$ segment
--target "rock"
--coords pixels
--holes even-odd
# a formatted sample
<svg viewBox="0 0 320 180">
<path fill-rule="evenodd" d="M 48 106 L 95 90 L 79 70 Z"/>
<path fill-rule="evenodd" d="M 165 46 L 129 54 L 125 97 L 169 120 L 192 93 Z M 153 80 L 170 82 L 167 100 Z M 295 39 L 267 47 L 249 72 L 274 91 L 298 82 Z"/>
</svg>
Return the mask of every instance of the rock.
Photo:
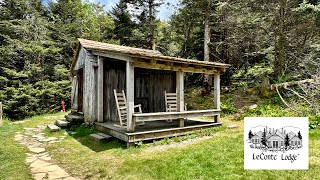
<svg viewBox="0 0 320 180">
<path fill-rule="evenodd" d="M 97 135 L 99 135 L 109 139 L 110 138 L 111 138 L 113 137 L 109 135 L 104 133 L 97 133 Z"/>
<path fill-rule="evenodd" d="M 111 136 L 110 137 L 102 135 L 96 134 L 90 134 L 90 137 L 94 140 L 99 142 L 108 140 Z"/>
<path fill-rule="evenodd" d="M 252 104 L 254 105 L 249 106 L 250 111 L 251 110 L 257 108 L 259 106 L 256 104 Z"/>
<path fill-rule="evenodd" d="M 70 175 L 62 169 L 61 170 L 48 172 L 48 178 L 49 180 L 54 179 L 69 177 Z"/>
<path fill-rule="evenodd" d="M 65 120 L 56 120 L 55 122 L 55 126 L 56 125 L 60 127 L 65 127 L 69 126 L 70 122 L 69 122 Z"/>
<path fill-rule="evenodd" d="M 56 143 L 61 141 L 50 141 L 49 144 L 51 144 Z"/>
<path fill-rule="evenodd" d="M 50 172 L 53 171 L 59 171 L 63 170 L 62 168 L 57 165 L 48 165 L 50 166 L 38 167 L 32 168 L 31 171 L 33 173 Z"/>
<path fill-rule="evenodd" d="M 80 180 L 80 179 L 72 177 L 67 177 L 62 180 Z"/>
<path fill-rule="evenodd" d="M 44 153 L 36 154 L 33 156 L 39 157 L 44 156 L 48 156 L 50 154 L 47 152 L 42 152 Z"/>
<path fill-rule="evenodd" d="M 69 134 L 73 135 L 76 134 L 76 132 L 70 131 L 68 131 L 68 135 Z"/>
<path fill-rule="evenodd" d="M 230 129 L 233 129 L 239 127 L 236 125 L 232 125 L 234 124 L 226 126 Z"/>
<path fill-rule="evenodd" d="M 58 140 L 58 138 L 56 137 L 48 137 L 48 140 L 53 141 Z"/>
<path fill-rule="evenodd" d="M 38 168 L 52 165 L 53 164 L 42 160 L 37 160 L 32 163 L 30 165 L 31 168 Z"/>
<path fill-rule="evenodd" d="M 40 153 L 45 152 L 45 148 L 41 148 L 29 147 L 29 149 L 31 152 L 39 154 Z"/>
<path fill-rule="evenodd" d="M 51 159 L 51 157 L 49 156 L 43 156 L 39 157 L 39 159 L 47 161 L 50 161 Z"/>
<path fill-rule="evenodd" d="M 46 177 L 46 173 L 37 173 L 33 175 L 34 179 L 37 180 L 41 180 L 45 178 Z"/>
<path fill-rule="evenodd" d="M 51 132 L 55 132 L 60 130 L 61 129 L 57 126 L 53 124 L 49 124 L 47 127 L 49 128 Z"/>
<path fill-rule="evenodd" d="M 37 161 L 37 157 L 31 156 L 26 158 L 26 163 L 28 164 L 33 163 L 36 159 Z"/>
<path fill-rule="evenodd" d="M 25 137 L 21 134 L 16 134 L 15 137 L 15 141 L 20 141 Z"/>
</svg>

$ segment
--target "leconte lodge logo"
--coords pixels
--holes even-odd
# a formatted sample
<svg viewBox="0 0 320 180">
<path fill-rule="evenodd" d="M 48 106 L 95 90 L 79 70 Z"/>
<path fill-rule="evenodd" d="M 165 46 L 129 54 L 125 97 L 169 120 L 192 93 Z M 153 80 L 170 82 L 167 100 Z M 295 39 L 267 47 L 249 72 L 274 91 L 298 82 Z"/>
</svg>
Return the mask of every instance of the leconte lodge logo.
<svg viewBox="0 0 320 180">
<path fill-rule="evenodd" d="M 268 170 L 275 169 L 308 169 L 308 118 L 304 117 L 246 117 L 244 123 L 244 169 L 250 170 L 251 169 L 264 169 Z"/>
<path fill-rule="evenodd" d="M 254 148 L 259 149 L 266 151 L 287 151 L 302 148 L 302 140 L 301 129 L 297 127 L 283 127 L 279 129 L 271 128 L 266 127 L 268 126 L 259 126 L 255 128 L 262 128 L 264 129 L 257 132 L 250 130 L 248 134 L 248 143 L 250 144 L 250 148 Z M 288 132 L 287 128 L 288 129 L 292 129 L 294 130 Z"/>
</svg>

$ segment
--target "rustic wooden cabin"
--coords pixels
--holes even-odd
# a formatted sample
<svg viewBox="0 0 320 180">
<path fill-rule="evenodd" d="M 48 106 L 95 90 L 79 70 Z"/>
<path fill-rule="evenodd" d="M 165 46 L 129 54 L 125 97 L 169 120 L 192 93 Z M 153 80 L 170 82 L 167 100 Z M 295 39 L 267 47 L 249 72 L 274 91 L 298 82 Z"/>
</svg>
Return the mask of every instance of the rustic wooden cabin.
<svg viewBox="0 0 320 180">
<path fill-rule="evenodd" d="M 220 73 L 226 69 L 229 65 L 220 63 L 209 62 L 171 57 L 162 55 L 159 51 L 134 48 L 104 43 L 84 39 L 80 39 L 71 68 L 73 77 L 72 88 L 72 110 L 83 113 L 85 123 L 95 124 L 97 129 L 108 134 L 124 141 L 129 145 L 138 141 L 174 136 L 189 133 L 194 130 L 220 125 Z M 207 110 L 201 110 L 185 111 L 184 94 L 184 76 L 185 72 L 198 73 L 214 74 L 214 108 Z M 120 123 L 114 91 L 121 93 L 123 89 L 126 97 L 125 126 L 120 126 Z M 166 112 L 165 92 L 169 93 L 176 94 L 177 107 L 175 112 Z M 210 116 L 215 117 L 210 122 L 190 119 L 199 116 Z M 134 108 L 135 104 L 141 104 L 142 113 L 135 113 Z"/>
</svg>

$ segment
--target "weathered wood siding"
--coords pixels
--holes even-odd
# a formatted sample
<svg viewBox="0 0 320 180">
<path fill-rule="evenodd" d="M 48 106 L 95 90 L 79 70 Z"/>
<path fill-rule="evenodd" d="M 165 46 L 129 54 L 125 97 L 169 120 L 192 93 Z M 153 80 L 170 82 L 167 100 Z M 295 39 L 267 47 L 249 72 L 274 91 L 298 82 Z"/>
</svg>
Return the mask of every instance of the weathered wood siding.
<svg viewBox="0 0 320 180">
<path fill-rule="evenodd" d="M 73 70 L 76 71 L 82 68 L 84 68 L 85 64 L 86 54 L 87 56 L 87 50 L 85 50 L 82 46 L 79 51 L 78 58 Z"/>
<path fill-rule="evenodd" d="M 171 71 L 153 70 L 143 69 L 139 68 L 135 68 L 135 104 L 142 104 L 142 112 L 165 112 L 165 97 L 164 92 L 165 90 L 169 93 L 176 91 L 176 73 Z"/>
<path fill-rule="evenodd" d="M 86 56 L 84 70 L 84 80 L 83 101 L 83 107 L 84 119 L 86 123 L 92 123 L 96 121 L 97 117 L 96 113 L 97 109 L 97 61 L 97 57 L 86 51 Z"/>
<path fill-rule="evenodd" d="M 85 64 L 86 54 L 87 54 L 85 49 L 82 47 L 80 47 L 79 54 L 75 65 L 73 69 L 74 74 L 72 75 L 77 77 L 72 77 L 72 93 L 71 108 L 74 110 L 78 110 L 78 100 L 80 99 L 84 99 L 82 98 L 84 97 L 80 98 L 77 96 L 82 95 L 78 93 L 79 89 L 78 87 L 79 85 L 78 80 L 78 76 L 79 70 L 84 68 Z"/>
<path fill-rule="evenodd" d="M 104 115 L 103 117 L 104 121 L 109 121 L 118 122 L 119 120 L 117 113 L 116 104 L 113 91 L 116 88 L 117 92 L 121 92 L 122 90 L 126 91 L 126 62 L 124 61 L 114 61 L 110 59 L 105 59 L 103 65 L 104 63 L 104 86 L 103 91 L 104 105 L 103 110 L 104 108 Z"/>
<path fill-rule="evenodd" d="M 134 79 L 135 77 L 134 90 L 134 100 L 135 104 L 142 104 L 142 112 L 165 112 L 165 106 L 164 91 L 171 92 L 176 92 L 176 76 L 175 72 L 155 70 L 150 70 L 138 68 L 135 68 L 135 72 Z M 115 89 L 119 92 L 126 89 L 126 61 L 114 61 L 107 58 L 104 62 L 104 89 L 103 93 L 104 103 L 104 121 L 108 121 L 117 122 L 119 121 L 117 113 L 116 104 L 113 93 L 113 89 Z"/>
</svg>

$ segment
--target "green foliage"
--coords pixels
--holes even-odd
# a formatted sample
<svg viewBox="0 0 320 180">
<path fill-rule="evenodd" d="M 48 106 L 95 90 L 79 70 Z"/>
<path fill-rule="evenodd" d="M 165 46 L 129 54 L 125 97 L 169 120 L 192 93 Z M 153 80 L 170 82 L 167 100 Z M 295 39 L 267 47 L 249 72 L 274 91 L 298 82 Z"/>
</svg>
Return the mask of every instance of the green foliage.
<svg viewBox="0 0 320 180">
<path fill-rule="evenodd" d="M 318 128 L 320 125 L 320 114 L 318 114 L 314 116 L 310 116 L 309 119 L 309 128 L 312 129 Z"/>
<path fill-rule="evenodd" d="M 41 0 L 10 0 L 8 1 L 0 1 L 0 63 L 0 99 L 3 103 L 5 116 L 11 119 L 21 119 L 25 117 L 43 113 L 59 111 L 61 101 L 65 101 L 67 109 L 70 102 L 70 80 L 69 67 L 72 60 L 75 47 L 76 39 L 80 37 L 101 41 L 112 41 L 112 32 L 114 27 L 112 18 L 104 11 L 102 6 L 79 0 L 69 1 L 63 0 L 49 3 L 49 7 L 43 6 Z"/>
</svg>

